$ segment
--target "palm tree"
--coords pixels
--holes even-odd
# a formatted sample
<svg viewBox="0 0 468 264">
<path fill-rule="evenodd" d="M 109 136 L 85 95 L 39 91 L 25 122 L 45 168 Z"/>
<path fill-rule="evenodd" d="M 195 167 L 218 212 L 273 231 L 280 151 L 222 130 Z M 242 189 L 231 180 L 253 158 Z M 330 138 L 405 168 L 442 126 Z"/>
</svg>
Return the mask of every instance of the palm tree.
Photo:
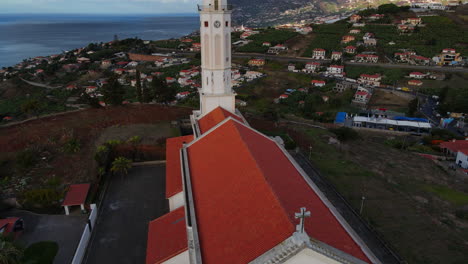
<svg viewBox="0 0 468 264">
<path fill-rule="evenodd" d="M 122 178 L 126 175 L 128 174 L 128 170 L 132 167 L 132 161 L 124 157 L 117 157 L 112 163 L 111 171 L 114 173 L 121 174 Z"/>
<path fill-rule="evenodd" d="M 12 242 L 8 241 L 0 234 L 0 264 L 19 264 L 21 259 L 23 255 L 23 251 L 19 248 L 15 246 Z"/>
</svg>

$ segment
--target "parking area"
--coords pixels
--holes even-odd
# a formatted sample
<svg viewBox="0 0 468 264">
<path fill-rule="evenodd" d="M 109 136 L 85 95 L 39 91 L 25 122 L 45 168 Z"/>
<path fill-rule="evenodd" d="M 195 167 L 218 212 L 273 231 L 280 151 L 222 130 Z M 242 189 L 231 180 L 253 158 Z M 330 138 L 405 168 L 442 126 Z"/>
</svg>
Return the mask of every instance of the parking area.
<svg viewBox="0 0 468 264">
<path fill-rule="evenodd" d="M 148 223 L 169 211 L 167 200 L 165 198 L 165 165 L 152 165 L 135 167 L 130 170 L 128 175 L 123 178 L 119 176 L 112 178 L 101 206 L 95 228 L 83 263 L 89 264 L 106 263 L 124 264 L 125 263 L 145 263 Z"/>
<path fill-rule="evenodd" d="M 28 246 L 34 243 L 44 241 L 52 241 L 57 242 L 59 247 L 57 255 L 53 263 L 57 264 L 70 263 L 75 253 L 75 251 L 80 239 L 87 220 L 87 215 L 70 216 L 60 215 L 45 215 L 32 213 L 27 211 L 17 210 L 9 210 L 0 214 L 0 217 L 20 217 L 24 219 L 25 230 L 18 240 L 26 246 Z"/>
</svg>

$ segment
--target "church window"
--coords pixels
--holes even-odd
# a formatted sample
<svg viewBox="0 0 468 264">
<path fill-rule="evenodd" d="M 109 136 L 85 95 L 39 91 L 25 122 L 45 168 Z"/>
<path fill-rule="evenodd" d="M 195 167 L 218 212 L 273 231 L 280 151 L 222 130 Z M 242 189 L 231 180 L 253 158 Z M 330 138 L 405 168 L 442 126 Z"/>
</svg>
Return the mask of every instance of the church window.
<svg viewBox="0 0 468 264">
<path fill-rule="evenodd" d="M 209 26 L 208 21 L 205 21 L 204 24 L 205 27 L 208 27 Z"/>
<path fill-rule="evenodd" d="M 227 20 L 225 23 L 226 27 L 230 26 L 229 25 L 229 22 Z"/>
</svg>

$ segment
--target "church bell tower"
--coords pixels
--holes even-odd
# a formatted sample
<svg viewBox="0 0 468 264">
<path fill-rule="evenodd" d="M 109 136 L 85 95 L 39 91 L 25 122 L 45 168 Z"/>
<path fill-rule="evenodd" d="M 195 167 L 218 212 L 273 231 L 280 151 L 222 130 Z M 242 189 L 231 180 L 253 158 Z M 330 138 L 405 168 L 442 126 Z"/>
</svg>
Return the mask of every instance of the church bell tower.
<svg viewBox="0 0 468 264">
<path fill-rule="evenodd" d="M 220 106 L 229 111 L 235 113 L 235 96 L 231 86 L 231 20 L 232 6 L 228 5 L 226 0 L 203 0 L 203 4 L 198 6 L 200 16 L 201 28 L 200 28 L 202 68 L 202 87 L 200 92 L 201 114 L 203 115 Z"/>
</svg>

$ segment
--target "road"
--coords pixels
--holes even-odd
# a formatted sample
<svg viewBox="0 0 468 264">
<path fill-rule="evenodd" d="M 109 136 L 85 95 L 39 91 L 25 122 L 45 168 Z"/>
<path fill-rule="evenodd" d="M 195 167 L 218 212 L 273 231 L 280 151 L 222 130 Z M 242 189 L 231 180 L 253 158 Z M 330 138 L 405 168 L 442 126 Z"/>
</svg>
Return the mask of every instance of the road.
<svg viewBox="0 0 468 264">
<path fill-rule="evenodd" d="M 427 66 L 419 65 L 393 64 L 395 63 L 368 63 L 348 62 L 344 62 L 345 65 L 356 66 L 372 67 L 393 68 L 398 68 L 418 70 L 422 70 L 442 72 L 461 73 L 468 73 L 468 68 L 456 67 Z M 258 53 L 233 53 L 232 56 L 234 58 L 250 58 L 254 57 L 263 58 L 271 60 L 281 61 L 288 62 L 311 62 L 315 61 L 322 62 L 330 62 L 330 60 L 313 60 L 312 58 L 302 57 L 292 57 L 273 55 Z M 197 52 L 186 52 L 178 50 L 168 49 L 160 49 L 167 52 L 175 52 L 179 54 L 190 54 L 194 55 Z"/>
</svg>

